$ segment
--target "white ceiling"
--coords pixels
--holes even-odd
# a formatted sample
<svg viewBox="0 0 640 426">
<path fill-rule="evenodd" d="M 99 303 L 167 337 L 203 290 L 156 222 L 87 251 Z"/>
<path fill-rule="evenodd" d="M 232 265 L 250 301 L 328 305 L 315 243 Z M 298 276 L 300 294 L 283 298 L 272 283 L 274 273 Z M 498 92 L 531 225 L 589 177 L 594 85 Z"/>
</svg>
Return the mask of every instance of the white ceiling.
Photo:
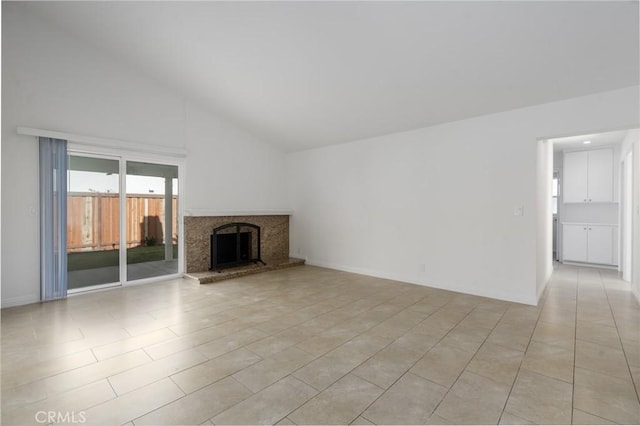
<svg viewBox="0 0 640 426">
<path fill-rule="evenodd" d="M 615 131 L 592 134 L 577 135 L 575 136 L 550 139 L 548 140 L 553 143 L 554 151 L 559 151 L 569 149 L 588 149 L 596 147 L 617 145 L 621 144 L 627 134 L 628 130 L 622 130 L 620 131 Z M 590 144 L 584 144 L 585 141 L 590 141 Z"/>
<path fill-rule="evenodd" d="M 231 119 L 251 132 L 288 150 L 297 150 L 408 130 L 460 119 L 639 84 L 638 47 L 638 1 L 534 2 L 451 1 L 447 2 L 40 2 L 23 4 L 24 8 L 146 73 L 186 96 Z"/>
</svg>

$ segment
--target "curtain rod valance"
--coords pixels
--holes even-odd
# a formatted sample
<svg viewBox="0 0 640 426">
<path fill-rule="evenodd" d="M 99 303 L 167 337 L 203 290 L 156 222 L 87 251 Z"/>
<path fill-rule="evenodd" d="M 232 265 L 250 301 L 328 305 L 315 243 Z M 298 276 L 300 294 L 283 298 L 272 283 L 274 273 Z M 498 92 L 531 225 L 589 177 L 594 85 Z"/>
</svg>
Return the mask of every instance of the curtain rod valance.
<svg viewBox="0 0 640 426">
<path fill-rule="evenodd" d="M 48 130 L 25 127 L 17 127 L 17 133 L 21 135 L 40 137 L 44 137 L 67 140 L 74 143 L 94 147 L 105 148 L 161 155 L 176 157 L 186 157 L 187 151 L 183 148 L 168 147 L 136 142 L 127 142 L 118 140 L 72 134 L 63 132 Z"/>
</svg>

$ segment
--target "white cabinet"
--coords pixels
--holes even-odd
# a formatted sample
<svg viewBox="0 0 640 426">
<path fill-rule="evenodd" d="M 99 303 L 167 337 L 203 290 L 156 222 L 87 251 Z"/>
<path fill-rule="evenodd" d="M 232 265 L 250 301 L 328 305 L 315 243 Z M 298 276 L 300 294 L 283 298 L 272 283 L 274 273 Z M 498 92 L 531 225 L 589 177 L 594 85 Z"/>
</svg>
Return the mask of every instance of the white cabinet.
<svg viewBox="0 0 640 426">
<path fill-rule="evenodd" d="M 588 153 L 586 152 L 568 152 L 564 154 L 563 175 L 563 202 L 588 202 Z"/>
<path fill-rule="evenodd" d="M 614 256 L 614 241 L 616 226 L 612 225 L 594 224 L 563 224 L 563 260 L 607 265 L 612 265 L 616 264 L 616 260 Z"/>
<path fill-rule="evenodd" d="M 588 151 L 588 196 L 589 202 L 613 202 L 613 149 L 601 149 L 599 150 Z"/>
<path fill-rule="evenodd" d="M 613 202 L 613 150 L 609 148 L 588 151 L 568 152 L 564 152 L 563 179 L 563 202 L 568 203 Z"/>
<path fill-rule="evenodd" d="M 587 262 L 587 225 L 571 225 L 565 224 L 563 227 L 563 260 L 570 261 L 574 261 Z"/>
<path fill-rule="evenodd" d="M 587 236 L 587 262 L 601 264 L 614 264 L 613 253 L 613 243 L 614 229 L 612 226 L 594 225 L 588 225 Z"/>
</svg>

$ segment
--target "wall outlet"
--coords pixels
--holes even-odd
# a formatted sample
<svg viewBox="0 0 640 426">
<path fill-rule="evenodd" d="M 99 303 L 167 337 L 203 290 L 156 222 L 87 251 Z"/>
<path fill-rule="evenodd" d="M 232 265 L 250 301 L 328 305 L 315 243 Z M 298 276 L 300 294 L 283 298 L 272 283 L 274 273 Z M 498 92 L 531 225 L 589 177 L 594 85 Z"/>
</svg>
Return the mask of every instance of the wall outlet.
<svg viewBox="0 0 640 426">
<path fill-rule="evenodd" d="M 419 266 L 419 271 L 422 273 L 426 272 L 426 265 L 423 263 L 422 262 Z"/>
<path fill-rule="evenodd" d="M 513 215 L 516 216 L 523 216 L 524 214 L 524 206 L 515 206 L 513 210 Z"/>
</svg>

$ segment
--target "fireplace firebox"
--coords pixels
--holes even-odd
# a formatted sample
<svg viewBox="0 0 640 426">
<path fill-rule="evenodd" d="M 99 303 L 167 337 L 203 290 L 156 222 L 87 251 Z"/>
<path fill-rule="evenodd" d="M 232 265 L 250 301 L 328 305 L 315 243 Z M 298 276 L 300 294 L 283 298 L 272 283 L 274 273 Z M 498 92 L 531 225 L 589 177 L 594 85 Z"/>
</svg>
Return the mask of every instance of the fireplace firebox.
<svg viewBox="0 0 640 426">
<path fill-rule="evenodd" d="M 260 263 L 265 265 L 261 258 L 261 254 L 260 227 L 254 224 L 237 222 L 239 223 L 231 223 L 214 228 L 210 238 L 210 270 L 215 270 L 220 272 L 220 269 L 252 263 Z"/>
</svg>

